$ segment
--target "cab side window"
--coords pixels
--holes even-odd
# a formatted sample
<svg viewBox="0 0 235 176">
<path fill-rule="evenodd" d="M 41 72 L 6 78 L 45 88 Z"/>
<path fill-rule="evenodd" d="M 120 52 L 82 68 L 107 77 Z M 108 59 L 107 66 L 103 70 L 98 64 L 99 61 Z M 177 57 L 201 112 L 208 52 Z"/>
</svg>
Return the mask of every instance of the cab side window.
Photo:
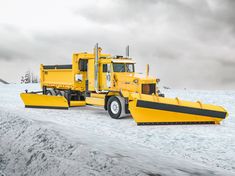
<svg viewBox="0 0 235 176">
<path fill-rule="evenodd" d="M 87 67 L 88 61 L 87 59 L 80 59 L 79 62 L 79 70 L 82 71 L 87 71 Z"/>
</svg>

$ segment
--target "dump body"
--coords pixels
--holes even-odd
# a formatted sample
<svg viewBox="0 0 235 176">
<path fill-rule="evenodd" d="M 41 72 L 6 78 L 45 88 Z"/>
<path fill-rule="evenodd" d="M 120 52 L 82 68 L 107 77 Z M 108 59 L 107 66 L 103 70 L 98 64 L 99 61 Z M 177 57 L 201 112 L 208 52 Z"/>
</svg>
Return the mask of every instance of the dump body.
<svg viewBox="0 0 235 176">
<path fill-rule="evenodd" d="M 74 80 L 74 75 L 72 67 L 72 65 L 41 65 L 40 71 L 41 79 L 40 77 L 41 86 L 58 88 L 61 89 L 72 89 L 81 88 L 79 87 L 75 87 Z"/>
</svg>

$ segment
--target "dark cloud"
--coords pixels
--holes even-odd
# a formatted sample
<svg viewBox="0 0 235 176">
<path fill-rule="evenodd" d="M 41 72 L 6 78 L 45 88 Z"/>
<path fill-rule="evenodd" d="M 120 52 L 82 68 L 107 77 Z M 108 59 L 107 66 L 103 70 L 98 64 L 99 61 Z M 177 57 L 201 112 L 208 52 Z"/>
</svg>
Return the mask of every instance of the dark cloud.
<svg viewBox="0 0 235 176">
<path fill-rule="evenodd" d="M 71 56 L 73 52 L 85 51 L 92 52 L 93 47 L 96 42 L 100 43 L 106 53 L 117 54 L 124 54 L 125 47 L 128 43 L 131 47 L 131 56 L 137 60 L 137 70 L 144 70 L 146 62 L 151 64 L 152 74 L 157 75 L 161 78 L 162 84 L 173 87 L 212 88 L 235 88 L 233 76 L 235 72 L 234 58 L 235 54 L 235 10 L 235 1 L 233 0 L 165 0 L 116 0 L 112 1 L 104 0 L 97 0 L 96 3 L 86 2 L 78 2 L 76 6 L 71 6 L 67 9 L 72 12 L 71 16 L 75 19 L 69 26 L 63 26 L 55 30 L 37 30 L 26 33 L 24 30 L 12 25 L 0 25 L 0 60 L 8 61 L 21 60 L 27 63 L 40 64 L 67 63 L 71 61 Z"/>
<path fill-rule="evenodd" d="M 147 1 L 141 0 L 133 0 L 125 1 L 113 0 L 115 1 L 110 1 L 107 6 L 98 5 L 98 7 L 96 3 L 89 4 L 86 6 L 78 6 L 78 8 L 74 10 L 74 14 L 77 15 L 81 16 L 81 15 L 85 18 L 91 21 L 96 23 L 100 23 L 105 25 L 110 24 L 115 24 L 119 23 L 123 24 L 130 23 L 135 23 L 138 21 L 145 20 L 148 12 L 150 10 L 152 11 L 155 5 L 162 1 L 167 1 L 165 0 L 145 0 Z M 98 4 L 103 2 L 102 1 L 98 1 Z"/>
<path fill-rule="evenodd" d="M 26 51 L 22 50 L 23 43 L 25 42 L 24 38 L 21 33 L 19 28 L 18 28 L 15 26 L 7 24 L 0 24 L 0 33 L 1 37 L 0 44 L 0 60 L 4 60 L 9 61 L 17 59 L 23 59 L 23 60 L 28 58 L 28 53 L 27 55 Z"/>
<path fill-rule="evenodd" d="M 13 50 L 8 49 L 10 48 L 3 49 L 5 48 L 0 48 L 0 61 L 1 59 L 9 61 L 17 59 L 24 59 L 28 58 L 28 56 L 22 53 L 18 53 L 20 52 Z"/>
<path fill-rule="evenodd" d="M 1 29 L 5 31 L 14 32 L 18 32 L 16 33 L 20 32 L 20 29 L 17 27 L 13 25 L 7 24 L 1 24 L 0 22 L 0 29 Z"/>
<path fill-rule="evenodd" d="M 225 60 L 223 59 L 219 60 L 220 64 L 224 67 L 233 67 L 234 69 L 234 74 L 235 74 L 235 56 L 233 56 L 234 58 L 233 60 Z M 234 78 L 235 78 L 235 77 L 233 74 Z"/>
<path fill-rule="evenodd" d="M 235 22 L 234 24 L 235 18 L 235 10 L 234 12 L 235 6 L 235 1 L 233 0 L 232 0 L 218 1 L 218 0 L 214 2 L 214 6 L 213 5 L 212 8 L 214 7 L 213 11 L 212 9 L 213 13 L 214 19 L 223 24 L 223 23 L 229 25 L 229 26 L 234 28 L 235 26 Z"/>
</svg>

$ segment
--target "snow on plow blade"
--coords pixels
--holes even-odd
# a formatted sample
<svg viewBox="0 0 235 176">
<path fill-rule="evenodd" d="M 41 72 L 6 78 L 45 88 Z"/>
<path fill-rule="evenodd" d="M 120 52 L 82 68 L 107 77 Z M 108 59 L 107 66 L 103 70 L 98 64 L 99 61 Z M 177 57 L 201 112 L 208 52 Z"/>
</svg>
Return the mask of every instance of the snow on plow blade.
<svg viewBox="0 0 235 176">
<path fill-rule="evenodd" d="M 168 98 L 158 97 L 154 95 L 143 95 L 135 94 L 133 97 L 133 101 L 129 101 L 129 109 L 136 123 L 140 125 L 145 124 L 220 124 L 220 121 L 224 119 L 228 116 L 228 112 L 224 108 L 220 106 L 211 105 L 207 104 L 203 104 L 200 102 L 194 102 L 179 100 L 178 98 L 172 99 L 174 98 Z"/>
<path fill-rule="evenodd" d="M 43 108 L 60 109 L 68 109 L 68 102 L 64 96 L 52 96 L 39 94 L 31 93 L 21 93 L 20 96 L 24 103 L 26 108 Z"/>
</svg>

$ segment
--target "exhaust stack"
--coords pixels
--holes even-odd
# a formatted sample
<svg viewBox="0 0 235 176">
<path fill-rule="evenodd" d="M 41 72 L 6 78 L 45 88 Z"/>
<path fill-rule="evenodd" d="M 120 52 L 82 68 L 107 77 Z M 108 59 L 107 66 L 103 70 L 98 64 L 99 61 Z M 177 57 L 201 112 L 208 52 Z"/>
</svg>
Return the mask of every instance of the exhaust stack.
<svg viewBox="0 0 235 176">
<path fill-rule="evenodd" d="M 98 81 L 98 64 L 99 54 L 99 50 L 98 43 L 96 43 L 94 53 L 95 51 L 95 67 L 94 72 L 95 81 L 94 84 L 95 82 L 94 86 L 96 91 L 97 92 L 99 88 Z"/>
<path fill-rule="evenodd" d="M 149 64 L 147 64 L 146 67 L 146 77 L 150 76 L 149 75 Z"/>
<path fill-rule="evenodd" d="M 129 58 L 129 45 L 127 45 L 126 50 L 126 57 Z"/>
</svg>

